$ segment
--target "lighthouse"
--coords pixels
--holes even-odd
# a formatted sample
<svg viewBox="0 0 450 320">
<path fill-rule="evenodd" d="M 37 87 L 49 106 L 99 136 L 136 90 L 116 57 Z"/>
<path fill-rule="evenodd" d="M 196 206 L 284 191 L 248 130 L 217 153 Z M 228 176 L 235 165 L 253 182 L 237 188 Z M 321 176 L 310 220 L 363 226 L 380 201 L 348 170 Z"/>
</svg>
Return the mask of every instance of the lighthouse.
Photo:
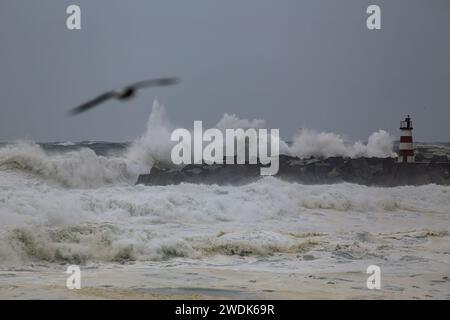
<svg viewBox="0 0 450 320">
<path fill-rule="evenodd" d="M 398 162 L 407 163 L 414 163 L 414 156 L 413 139 L 412 132 L 413 128 L 411 119 L 409 115 L 404 119 L 406 120 L 400 122 L 400 130 L 401 134 L 400 136 L 399 153 Z"/>
</svg>

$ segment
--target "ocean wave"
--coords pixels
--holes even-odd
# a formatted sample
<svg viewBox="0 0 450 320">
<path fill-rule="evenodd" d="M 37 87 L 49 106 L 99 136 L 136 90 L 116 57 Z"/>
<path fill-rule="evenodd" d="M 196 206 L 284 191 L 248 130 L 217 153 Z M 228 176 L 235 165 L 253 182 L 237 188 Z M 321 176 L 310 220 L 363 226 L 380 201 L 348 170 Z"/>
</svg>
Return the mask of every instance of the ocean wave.
<svg viewBox="0 0 450 320">
<path fill-rule="evenodd" d="M 86 148 L 71 151 L 63 153 L 48 153 L 43 150 L 41 146 L 30 142 L 17 142 L 0 148 L 0 170 L 16 170 L 27 173 L 31 173 L 39 177 L 53 181 L 67 187 L 78 188 L 95 188 L 100 186 L 126 182 L 133 183 L 138 175 L 130 172 L 124 159 L 119 157 L 106 157 L 97 155 L 93 150 Z"/>
<path fill-rule="evenodd" d="M 156 261 L 180 257 L 199 259 L 212 255 L 263 256 L 278 254 L 297 254 L 306 252 L 321 242 L 313 234 L 303 237 L 295 236 L 300 232 L 316 232 L 331 231 L 336 227 L 331 221 L 339 220 L 349 214 L 368 226 L 373 218 L 382 216 L 389 221 L 391 214 L 448 216 L 450 212 L 450 187 L 431 185 L 416 187 L 377 188 L 348 184 L 324 185 L 309 186 L 286 182 L 270 177 L 248 185 L 238 187 L 210 186 L 187 184 L 163 187 L 127 186 L 112 186 L 88 190 L 78 189 L 66 190 L 43 183 L 38 183 L 32 178 L 27 179 L 14 172 L 2 172 L 0 202 L 0 262 L 7 264 L 17 264 L 36 261 L 55 262 L 72 262 L 146 260 Z M 314 221 L 323 216 L 330 220 L 330 226 L 322 225 L 319 229 Z"/>
<path fill-rule="evenodd" d="M 65 148 L 64 152 L 52 151 L 32 142 L 9 143 L 0 147 L 0 265 L 19 265 L 32 262 L 85 263 L 93 261 L 157 261 L 178 258 L 201 259 L 212 256 L 267 257 L 279 254 L 298 255 L 319 248 L 335 254 L 348 255 L 344 245 L 337 251 L 335 243 L 337 236 L 323 237 L 317 234 L 333 233 L 341 221 L 356 228 L 371 229 L 371 223 L 380 217 L 390 222 L 392 216 L 423 216 L 428 219 L 418 220 L 418 225 L 434 217 L 441 217 L 445 229 L 450 211 L 450 187 L 433 185 L 414 187 L 377 188 L 345 183 L 330 185 L 302 185 L 269 177 L 241 186 L 226 186 L 191 184 L 149 187 L 135 184 L 138 174 L 149 172 L 155 163 L 169 163 L 171 129 L 177 127 L 168 120 L 164 107 L 155 102 L 148 123 L 146 132 L 129 146 L 125 145 L 113 155 L 100 155 L 82 143 Z M 371 136 L 367 144 L 349 144 L 338 135 L 308 131 L 303 131 L 290 146 L 282 145 L 285 151 L 301 156 L 329 156 L 392 155 L 391 138 L 386 132 L 378 131 Z M 264 121 L 239 119 L 234 115 L 225 115 L 218 123 L 221 129 L 239 126 L 258 127 L 265 125 Z M 358 255 L 357 248 L 349 247 L 356 256 L 362 256 L 366 247 Z M 350 236 L 351 243 L 358 240 Z"/>
<path fill-rule="evenodd" d="M 397 156 L 393 149 L 393 138 L 389 133 L 381 129 L 373 133 L 369 136 L 367 145 L 360 141 L 353 143 L 346 141 L 341 135 L 328 132 L 319 132 L 309 129 L 301 129 L 293 138 L 290 144 L 280 139 L 280 153 L 301 158 L 318 157 L 329 157 L 338 156 L 354 158 L 363 157 L 379 157 L 384 158 Z M 153 166 L 155 163 L 171 165 L 170 157 L 172 148 L 176 143 L 170 140 L 171 133 L 177 126 L 170 121 L 165 110 L 165 107 L 155 100 L 152 107 L 152 111 L 149 117 L 145 133 L 130 146 L 127 156 L 133 163 L 141 165 L 143 169 Z M 213 127 L 223 131 L 227 129 L 235 129 L 240 128 L 245 130 L 251 128 L 257 129 L 268 128 L 265 120 L 257 119 L 252 120 L 239 118 L 234 114 L 229 114 L 225 113 L 219 121 Z M 234 145 L 234 141 L 230 142 L 226 142 Z"/>
<path fill-rule="evenodd" d="M 155 164 L 161 167 L 173 167 L 170 157 L 175 142 L 170 141 L 171 132 L 178 127 L 171 122 L 166 112 L 165 107 L 155 100 L 144 133 L 131 143 L 112 143 L 93 141 L 86 141 L 78 143 L 65 142 L 37 144 L 32 142 L 20 142 L 0 144 L 0 170 L 15 170 L 26 174 L 31 173 L 42 179 L 71 188 L 95 188 L 107 185 L 134 184 L 140 174 L 149 173 Z M 352 158 L 367 157 L 395 157 L 392 135 L 381 129 L 371 134 L 366 143 L 360 141 L 352 142 L 344 139 L 341 135 L 329 132 L 320 132 L 310 129 L 302 129 L 288 142 L 280 141 L 280 153 L 301 158 L 317 157 L 324 158 L 339 156 Z M 266 121 L 259 119 L 242 119 L 233 114 L 224 114 L 215 126 L 221 130 L 239 128 L 262 128 L 267 127 Z M 420 144 L 416 145 L 418 156 L 424 159 L 430 159 L 434 156 L 450 155 L 448 146 L 433 144 Z M 312 203 L 304 205 L 315 205 Z"/>
<path fill-rule="evenodd" d="M 73 142 L 69 141 L 64 141 L 66 142 L 57 142 L 51 143 L 52 145 L 66 147 L 74 146 L 77 145 Z"/>
<path fill-rule="evenodd" d="M 71 188 L 96 188 L 101 186 L 125 183 L 134 184 L 141 173 L 148 173 L 155 164 L 167 166 L 173 166 L 170 158 L 172 148 L 176 142 L 170 141 L 171 132 L 177 127 L 169 119 L 163 105 L 155 100 L 148 120 L 147 127 L 143 135 L 128 146 L 122 151 L 109 156 L 97 154 L 84 143 L 74 145 L 70 142 L 58 143 L 54 146 L 64 147 L 64 152 L 52 152 L 33 142 L 17 142 L 0 147 L 0 170 L 16 170 L 35 175 Z M 291 147 L 285 141 L 280 141 L 280 153 L 301 157 L 308 157 L 312 156 L 325 157 L 338 156 L 359 157 L 366 156 L 387 157 L 395 155 L 392 150 L 392 140 L 389 134 L 382 130 L 374 133 L 370 136 L 367 145 L 360 142 L 352 144 L 346 143 L 341 136 L 331 133 L 323 133 L 305 129 L 295 136 Z M 234 115 L 225 114 L 215 126 L 221 130 L 237 128 L 259 128 L 265 126 L 265 120 L 253 120 L 241 119 Z"/>
</svg>

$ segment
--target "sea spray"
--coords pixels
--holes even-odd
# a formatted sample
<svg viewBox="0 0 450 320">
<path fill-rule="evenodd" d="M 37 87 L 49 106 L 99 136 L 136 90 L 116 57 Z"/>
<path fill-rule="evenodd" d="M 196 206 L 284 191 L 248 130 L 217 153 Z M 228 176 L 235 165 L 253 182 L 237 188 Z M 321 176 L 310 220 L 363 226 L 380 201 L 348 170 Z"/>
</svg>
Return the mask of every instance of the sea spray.
<svg viewBox="0 0 450 320">
<path fill-rule="evenodd" d="M 125 152 L 108 156 L 98 155 L 85 144 L 80 144 L 80 148 L 65 152 L 46 152 L 38 144 L 31 142 L 16 142 L 0 147 L 0 170 L 14 170 L 38 176 L 70 188 L 96 188 L 101 186 L 110 185 L 126 184 L 131 185 L 135 183 L 139 174 L 148 173 L 155 164 L 171 167 L 171 150 L 175 143 L 170 140 L 170 135 L 177 126 L 170 122 L 164 106 L 155 99 L 147 124 L 147 128 L 141 137 L 137 138 Z M 350 157 L 390 157 L 395 156 L 392 146 L 392 137 L 386 132 L 381 129 L 370 136 L 366 145 L 360 142 L 352 144 L 346 143 L 342 137 L 337 134 L 304 129 L 295 136 L 291 146 L 280 140 L 280 154 L 286 154 L 303 158 L 312 156 L 321 157 L 341 156 Z M 260 128 L 266 126 L 266 121 L 258 119 L 251 120 L 238 118 L 235 114 L 225 114 L 215 126 L 221 130 L 240 128 L 244 129 L 253 128 Z"/>
<path fill-rule="evenodd" d="M 56 185 L 41 184 L 34 178 L 0 170 L 0 263 L 17 265 L 38 261 L 51 263 L 56 262 L 85 263 L 92 261 L 157 261 L 178 258 L 200 259 L 214 255 L 269 256 L 275 254 L 300 254 L 331 241 L 337 241 L 332 237 L 324 237 L 319 235 L 334 234 L 335 230 L 359 228 L 373 232 L 385 232 L 396 224 L 408 229 L 417 230 L 432 226 L 440 228 L 435 233 L 448 225 L 450 206 L 450 187 L 431 185 L 415 187 L 378 188 L 349 184 L 321 185 L 308 186 L 287 182 L 271 177 L 243 186 L 213 186 L 186 184 L 163 187 L 123 186 L 107 186 L 91 190 L 61 188 Z M 405 225 L 408 216 L 415 217 L 411 225 Z M 445 222 L 438 225 L 433 224 L 436 219 Z M 389 229 L 385 224 L 389 220 Z"/>
<path fill-rule="evenodd" d="M 396 155 L 393 151 L 393 139 L 386 131 L 382 130 L 372 133 L 368 139 L 368 143 L 364 144 L 359 141 L 352 144 L 346 143 L 340 135 L 328 132 L 319 132 L 309 129 L 303 129 L 294 136 L 292 146 L 287 151 L 288 154 L 301 158 L 318 157 L 326 158 L 336 156 L 355 158 L 362 157 L 395 157 Z"/>
<path fill-rule="evenodd" d="M 132 182 L 136 177 L 127 170 L 127 165 L 123 158 L 119 157 L 106 157 L 97 155 L 94 151 L 88 148 L 84 148 L 64 153 L 48 153 L 43 150 L 42 147 L 32 142 L 17 142 L 0 148 L 0 170 L 13 170 L 20 171 L 31 174 L 59 183 L 64 186 L 74 188 L 96 188 L 103 185 Z"/>
<path fill-rule="evenodd" d="M 383 130 L 375 132 L 369 136 L 367 144 L 360 142 L 348 143 L 338 134 L 326 132 L 319 132 L 309 129 L 303 129 L 293 137 L 291 146 L 285 141 L 280 140 L 280 154 L 285 154 L 305 158 L 313 156 L 320 157 L 328 157 L 339 156 L 355 158 L 360 157 L 394 157 L 397 155 L 393 151 L 393 140 L 390 134 Z M 152 108 L 145 133 L 133 143 L 126 155 L 129 163 L 133 164 L 135 168 L 140 168 L 144 173 L 156 163 L 165 166 L 173 166 L 171 159 L 171 151 L 175 143 L 170 138 L 173 131 L 178 127 L 169 120 L 164 106 L 155 99 Z M 226 129 L 261 129 L 267 127 L 267 121 L 260 119 L 241 119 L 237 115 L 225 113 L 219 121 L 211 128 L 216 128 L 225 133 Z M 193 129 L 189 130 L 193 133 Z"/>
</svg>

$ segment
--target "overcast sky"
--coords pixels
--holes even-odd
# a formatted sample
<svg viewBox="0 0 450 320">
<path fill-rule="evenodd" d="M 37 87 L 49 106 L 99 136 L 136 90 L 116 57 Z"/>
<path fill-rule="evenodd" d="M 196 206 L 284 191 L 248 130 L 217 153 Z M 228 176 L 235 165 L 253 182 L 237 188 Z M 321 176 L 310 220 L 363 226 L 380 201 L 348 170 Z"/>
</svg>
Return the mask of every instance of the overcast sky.
<svg viewBox="0 0 450 320">
<path fill-rule="evenodd" d="M 415 139 L 425 141 L 450 141 L 450 0 L 397 0 L 393 1 L 339 0 L 188 0 L 71 0 L 0 0 L 0 142 L 24 138 L 40 141 L 72 141 L 91 140 L 130 141 L 143 132 L 155 95 L 165 105 L 172 121 L 180 126 L 192 127 L 194 120 L 203 120 L 207 126 L 216 123 L 224 113 L 236 113 L 239 117 L 266 119 L 269 128 L 279 128 L 282 136 L 288 139 L 300 126 L 339 133 L 350 139 L 366 139 L 373 131 L 382 128 L 397 136 L 399 122 L 406 113 L 410 113 L 415 121 Z M 179 76 L 182 82 L 176 87 L 156 88 L 141 92 L 137 98 L 128 103 L 110 102 L 88 113 L 75 117 L 68 117 L 66 111 L 106 90 L 139 80 L 163 76 Z M 82 31 L 66 30 L 66 6 L 77 3 L 82 9 Z M 366 9 L 369 4 L 379 4 L 382 11 L 382 30 L 370 32 L 366 27 Z"/>
</svg>

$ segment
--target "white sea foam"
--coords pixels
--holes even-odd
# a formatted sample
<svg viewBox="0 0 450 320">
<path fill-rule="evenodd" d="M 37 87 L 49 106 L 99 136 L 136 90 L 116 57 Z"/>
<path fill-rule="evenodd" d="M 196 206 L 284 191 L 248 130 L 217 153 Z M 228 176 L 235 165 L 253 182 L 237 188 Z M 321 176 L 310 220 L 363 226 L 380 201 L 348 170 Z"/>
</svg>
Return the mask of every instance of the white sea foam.
<svg viewBox="0 0 450 320">
<path fill-rule="evenodd" d="M 17 142 L 0 148 L 0 170 L 18 170 L 24 172 L 33 174 L 68 187 L 93 188 L 109 184 L 131 181 L 136 178 L 132 173 L 127 171 L 127 163 L 121 158 L 109 158 L 97 155 L 91 149 L 85 148 L 78 150 L 60 154 L 54 153 L 46 153 L 39 145 L 29 142 Z"/>
<path fill-rule="evenodd" d="M 305 158 L 313 156 L 327 158 L 327 157 L 338 156 L 354 158 L 361 157 L 395 157 L 396 155 L 393 151 L 393 139 L 386 131 L 382 130 L 372 133 L 368 139 L 368 143 L 364 144 L 360 141 L 353 143 L 348 143 L 338 134 L 326 132 L 318 132 L 314 130 L 307 129 L 303 129 L 293 138 L 293 144 L 288 151 L 289 155 L 297 156 L 301 158 Z"/>
<path fill-rule="evenodd" d="M 58 142 L 54 143 L 54 145 L 59 146 L 67 147 L 68 146 L 75 146 L 76 144 L 70 141 L 67 141 L 63 142 Z"/>
<path fill-rule="evenodd" d="M 171 259 L 175 257 L 201 260 L 212 255 L 265 257 L 277 254 L 300 254 L 318 247 L 319 252 L 334 252 L 337 244 L 349 238 L 353 252 L 345 251 L 344 255 L 362 255 L 373 248 L 360 246 L 355 231 L 360 230 L 376 233 L 386 232 L 391 228 L 444 230 L 444 233 L 421 233 L 420 238 L 430 234 L 445 234 L 449 230 L 450 202 L 450 187 L 431 185 L 416 187 L 376 188 L 347 184 L 308 186 L 281 181 L 273 177 L 240 187 L 184 184 L 164 187 L 134 186 L 138 173 L 149 171 L 156 162 L 168 162 L 171 146 L 169 139 L 171 130 L 177 127 L 168 120 L 163 106 L 155 102 L 144 134 L 121 155 L 107 156 L 96 155 L 91 149 L 83 148 L 62 153 L 46 152 L 37 144 L 30 142 L 19 142 L 0 147 L 0 265 L 18 265 L 35 261 L 46 262 L 74 262 Z M 295 138 L 292 147 L 283 144 L 281 150 L 300 157 L 317 156 L 392 156 L 391 138 L 384 130 L 372 134 L 367 144 L 359 143 L 349 144 L 336 134 L 304 130 Z M 234 115 L 225 115 L 216 125 L 222 129 L 241 127 L 245 128 L 266 126 L 265 121 L 240 119 Z"/>
<path fill-rule="evenodd" d="M 171 133 L 177 126 L 170 122 L 164 107 L 155 100 L 148 120 L 147 127 L 143 135 L 134 141 L 124 154 L 108 157 L 97 155 L 91 149 L 85 148 L 64 153 L 47 153 L 38 145 L 32 142 L 17 142 L 0 148 L 0 170 L 11 169 L 24 171 L 61 184 L 66 187 L 79 188 L 94 188 L 105 185 L 111 185 L 123 183 L 133 184 L 140 173 L 148 173 L 155 163 L 171 166 L 170 153 L 175 142 L 170 141 Z M 370 136 L 366 145 L 360 142 L 349 145 L 337 134 L 319 132 L 305 129 L 293 138 L 293 146 L 289 146 L 284 141 L 280 141 L 280 153 L 301 157 L 317 156 L 322 157 L 338 156 L 357 157 L 384 157 L 395 156 L 392 150 L 392 140 L 389 134 L 382 130 L 374 133 Z M 262 128 L 267 126 L 266 121 L 257 119 L 251 120 L 239 118 L 235 115 L 225 114 L 215 126 L 220 129 L 251 128 Z"/>
<path fill-rule="evenodd" d="M 361 157 L 395 157 L 396 155 L 393 151 L 393 140 L 391 135 L 387 132 L 383 130 L 376 131 L 369 136 L 367 144 L 358 141 L 354 143 L 348 143 L 338 134 L 326 132 L 318 132 L 314 130 L 307 129 L 303 129 L 292 138 L 293 143 L 291 147 L 284 141 L 280 141 L 280 153 L 295 156 L 302 158 L 313 156 L 320 157 L 342 156 L 354 158 Z M 134 142 L 127 155 L 127 158 L 138 167 L 145 168 L 151 167 L 156 162 L 170 164 L 170 153 L 172 148 L 175 143 L 170 141 L 170 136 L 173 129 L 177 127 L 168 118 L 164 106 L 159 104 L 156 99 L 153 104 L 146 131 L 142 136 Z M 266 121 L 259 119 L 242 119 L 234 114 L 224 114 L 214 127 L 224 131 L 227 129 L 236 129 L 240 128 L 245 130 L 251 128 L 258 129 L 265 128 L 270 129 Z"/>
<path fill-rule="evenodd" d="M 170 160 L 171 150 L 174 144 L 170 139 L 171 134 L 175 127 L 169 120 L 164 106 L 162 105 L 155 99 L 153 103 L 152 110 L 147 123 L 147 127 L 144 133 L 141 137 L 134 141 L 125 156 L 127 160 L 133 167 L 132 171 L 148 172 L 155 163 L 159 163 L 170 164 Z"/>
<path fill-rule="evenodd" d="M 120 186 L 101 187 L 93 190 L 73 189 L 64 189 L 41 182 L 32 175 L 25 175 L 12 171 L 2 171 L 0 190 L 0 260 L 4 264 L 17 264 L 35 261 L 58 262 L 116 261 L 121 260 L 157 260 L 181 257 L 200 259 L 213 255 L 263 256 L 278 253 L 302 253 L 315 247 L 319 242 L 313 237 L 299 235 L 313 233 L 330 234 L 341 228 L 356 228 L 352 219 L 357 219 L 360 228 L 371 230 L 377 225 L 374 221 L 389 221 L 390 225 L 402 223 L 399 217 L 411 215 L 416 218 L 412 228 L 424 228 L 434 221 L 430 216 L 441 219 L 446 216 L 439 228 L 447 226 L 450 209 L 450 187 L 431 185 L 419 187 L 376 188 L 348 184 L 308 186 L 280 181 L 275 178 L 265 178 L 258 182 L 239 187 L 211 186 L 184 184 L 166 187 Z M 379 231 L 385 231 L 385 227 L 378 225 Z"/>
</svg>

